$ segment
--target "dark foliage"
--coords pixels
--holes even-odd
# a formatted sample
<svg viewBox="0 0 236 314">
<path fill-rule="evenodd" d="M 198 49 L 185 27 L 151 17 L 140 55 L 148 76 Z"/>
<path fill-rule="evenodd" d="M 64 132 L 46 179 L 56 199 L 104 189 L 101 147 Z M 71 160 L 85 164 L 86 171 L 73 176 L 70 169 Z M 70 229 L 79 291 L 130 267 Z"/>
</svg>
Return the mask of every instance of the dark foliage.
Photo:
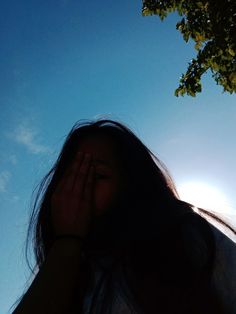
<svg viewBox="0 0 236 314">
<path fill-rule="evenodd" d="M 187 43 L 191 38 L 195 43 L 195 48 L 197 51 L 197 56 L 190 61 L 186 73 L 181 76 L 179 87 L 175 91 L 176 96 L 187 94 L 193 96 L 202 91 L 201 76 L 209 70 L 212 72 L 212 76 L 218 84 L 223 86 L 223 90 L 231 94 L 236 92 L 236 4 L 235 0 L 204 0 L 200 1 L 168 0 L 161 1 L 153 0 L 143 0 L 142 14 L 145 16 L 150 15 L 158 15 L 162 21 L 170 12 L 177 12 L 182 18 L 176 25 L 176 29 L 180 31 Z"/>
</svg>

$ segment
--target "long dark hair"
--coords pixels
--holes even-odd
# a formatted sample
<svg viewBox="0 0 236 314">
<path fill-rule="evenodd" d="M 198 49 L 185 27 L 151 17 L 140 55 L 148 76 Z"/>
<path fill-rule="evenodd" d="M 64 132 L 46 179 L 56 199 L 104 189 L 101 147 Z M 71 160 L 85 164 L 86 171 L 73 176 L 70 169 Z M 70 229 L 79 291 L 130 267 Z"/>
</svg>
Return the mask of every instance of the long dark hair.
<svg viewBox="0 0 236 314">
<path fill-rule="evenodd" d="M 202 298 L 202 305 L 206 306 L 204 294 L 209 292 L 208 299 L 211 299 L 209 285 L 214 262 L 215 252 L 214 238 L 209 223 L 193 211 L 193 205 L 181 200 L 176 189 L 174 182 L 164 164 L 142 142 L 128 127 L 117 121 L 105 119 L 94 120 L 82 120 L 77 122 L 70 131 L 59 155 L 53 167 L 46 175 L 37 188 L 30 218 L 26 244 L 26 257 L 27 263 L 33 274 L 40 270 L 54 241 L 54 237 L 51 219 L 50 202 L 53 191 L 64 172 L 75 156 L 78 149 L 78 140 L 94 134 L 105 134 L 113 140 L 118 150 L 119 157 L 122 162 L 124 172 L 127 176 L 128 183 L 122 199 L 114 210 L 101 217 L 99 223 L 104 225 L 99 234 L 91 232 L 85 240 L 82 251 L 83 261 L 82 266 L 84 278 L 83 285 L 78 294 L 78 302 L 82 303 L 85 293 L 93 283 L 94 277 L 90 262 L 99 254 L 109 255 L 110 249 L 119 248 L 122 252 L 106 271 L 98 284 L 96 293 L 105 281 L 104 298 L 100 309 L 94 298 L 91 308 L 96 308 L 97 313 L 106 313 L 113 301 L 111 277 L 116 265 L 122 265 L 122 269 L 125 279 L 128 267 L 133 268 L 140 275 L 152 269 L 157 273 L 162 286 L 176 286 L 177 290 L 182 284 L 182 296 L 187 290 L 193 291 L 184 298 L 180 312 L 196 313 L 191 309 L 193 299 Z M 195 256 L 193 247 L 197 242 L 193 242 L 197 236 L 204 242 L 207 258 L 201 267 L 191 266 L 189 255 Z M 128 304 L 137 310 L 142 308 L 131 285 L 126 281 L 132 293 L 132 299 L 126 295 Z M 29 244 L 32 243 L 36 262 L 35 267 L 31 268 L 28 258 Z M 173 312 L 173 308 L 168 309 L 168 298 L 163 297 L 159 307 L 166 313 Z M 192 241 L 191 230 L 197 230 Z M 171 294 L 169 298 L 175 298 Z"/>
</svg>

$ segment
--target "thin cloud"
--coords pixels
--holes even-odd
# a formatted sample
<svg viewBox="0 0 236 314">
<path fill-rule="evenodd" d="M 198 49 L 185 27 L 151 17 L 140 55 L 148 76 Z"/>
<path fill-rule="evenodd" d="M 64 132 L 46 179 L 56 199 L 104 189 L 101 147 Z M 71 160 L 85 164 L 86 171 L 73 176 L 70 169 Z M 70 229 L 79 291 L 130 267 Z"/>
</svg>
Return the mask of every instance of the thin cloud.
<svg viewBox="0 0 236 314">
<path fill-rule="evenodd" d="M 20 198 L 18 195 L 14 195 L 11 197 L 11 201 L 14 203 L 15 203 L 19 202 Z"/>
<path fill-rule="evenodd" d="M 13 165 L 17 164 L 17 157 L 14 155 L 10 155 L 8 159 Z"/>
<path fill-rule="evenodd" d="M 11 173 L 8 171 L 5 170 L 1 172 L 0 175 L 0 191 L 1 193 L 5 193 L 6 192 L 6 188 L 11 176 Z"/>
<path fill-rule="evenodd" d="M 51 151 L 48 147 L 38 143 L 36 137 L 38 134 L 39 133 L 35 130 L 34 130 L 31 128 L 21 125 L 12 133 L 7 135 L 9 136 L 9 137 L 19 144 L 21 144 L 27 148 L 28 150 L 29 151 L 34 154 L 47 153 Z"/>
</svg>

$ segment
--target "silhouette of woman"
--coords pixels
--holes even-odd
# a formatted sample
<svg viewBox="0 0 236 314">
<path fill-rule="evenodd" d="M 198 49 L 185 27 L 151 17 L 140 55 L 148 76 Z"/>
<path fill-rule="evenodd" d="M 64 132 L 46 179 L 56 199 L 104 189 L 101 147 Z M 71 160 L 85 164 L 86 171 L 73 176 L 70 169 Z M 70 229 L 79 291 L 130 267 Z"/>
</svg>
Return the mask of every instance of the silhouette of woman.
<svg viewBox="0 0 236 314">
<path fill-rule="evenodd" d="M 229 286 L 226 294 L 216 285 L 225 283 L 215 275 L 215 270 L 220 271 L 216 266 L 217 256 L 217 237 L 213 226 L 193 210 L 193 205 L 180 200 L 173 181 L 165 166 L 140 140 L 128 127 L 116 121 L 103 119 L 94 121 L 80 121 L 75 124 L 66 139 L 56 163 L 41 182 L 33 207 L 27 237 L 27 248 L 32 234 L 36 261 L 34 269 L 37 274 L 31 286 L 23 296 L 13 314 L 42 313 L 78 313 L 115 313 L 119 314 L 140 313 L 150 314 L 159 313 L 163 314 L 236 313 L 236 307 L 233 300 L 233 285 Z M 231 295 L 231 306 L 225 305 L 225 298 Z"/>
</svg>

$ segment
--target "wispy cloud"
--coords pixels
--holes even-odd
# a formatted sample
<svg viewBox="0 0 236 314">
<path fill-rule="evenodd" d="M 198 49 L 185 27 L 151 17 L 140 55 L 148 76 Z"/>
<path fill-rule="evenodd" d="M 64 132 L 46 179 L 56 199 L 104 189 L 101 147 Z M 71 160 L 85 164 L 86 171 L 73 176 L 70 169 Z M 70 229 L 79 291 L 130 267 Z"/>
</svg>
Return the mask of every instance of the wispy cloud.
<svg viewBox="0 0 236 314">
<path fill-rule="evenodd" d="M 11 176 L 10 172 L 6 170 L 5 170 L 1 172 L 0 173 L 0 193 L 2 193 L 6 192 L 6 188 Z"/>
<path fill-rule="evenodd" d="M 38 143 L 37 136 L 39 132 L 32 128 L 28 127 L 24 125 L 20 125 L 11 133 L 7 135 L 9 137 L 16 142 L 25 146 L 28 150 L 29 151 L 34 154 L 46 153 L 51 152 L 50 148 L 44 145 Z"/>
<path fill-rule="evenodd" d="M 13 165 L 17 164 L 17 157 L 14 155 L 10 155 L 8 158 L 8 159 Z"/>
</svg>

